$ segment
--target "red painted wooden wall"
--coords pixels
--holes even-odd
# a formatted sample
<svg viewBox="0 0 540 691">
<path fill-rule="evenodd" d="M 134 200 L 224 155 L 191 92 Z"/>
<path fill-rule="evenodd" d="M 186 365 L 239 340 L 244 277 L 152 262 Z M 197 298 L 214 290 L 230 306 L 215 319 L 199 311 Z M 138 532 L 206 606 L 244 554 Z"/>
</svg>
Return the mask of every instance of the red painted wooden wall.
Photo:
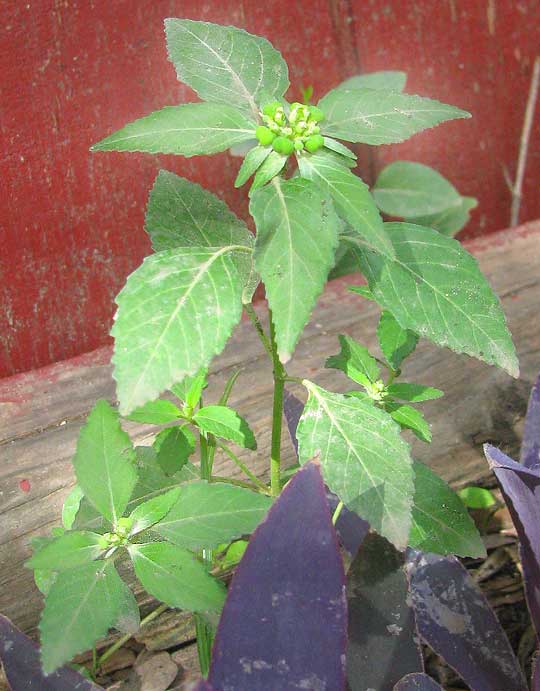
<svg viewBox="0 0 540 691">
<path fill-rule="evenodd" d="M 225 0 L 204 2 L 188 0 L 6 0 L 0 6 L 0 138 L 2 153 L 0 165 L 0 376 L 13 374 L 91 350 L 106 342 L 113 311 L 113 299 L 129 272 L 137 266 L 149 248 L 142 226 L 147 193 L 160 166 L 202 183 L 221 196 L 240 214 L 246 214 L 245 192 L 231 188 L 240 161 L 221 155 L 201 160 L 127 154 L 89 154 L 89 145 L 135 118 L 166 105 L 193 99 L 193 93 L 176 81 L 173 66 L 167 61 L 162 28 L 163 17 L 180 16 L 233 24 L 268 37 L 291 64 L 292 97 L 300 96 L 299 87 L 312 83 L 318 96 L 351 74 L 385 68 L 404 69 L 409 73 L 408 92 L 435 97 L 472 111 L 474 120 L 453 122 L 417 136 L 400 146 L 374 148 L 362 154 L 362 173 L 367 180 L 383 165 L 396 158 L 417 160 L 436 167 L 468 195 L 477 196 L 481 203 L 465 235 L 485 233 L 508 226 L 510 199 L 502 168 L 514 173 L 532 63 L 540 45 L 540 0 L 304 0 Z M 520 221 L 539 217 L 540 129 L 537 116 L 531 141 Z"/>
</svg>

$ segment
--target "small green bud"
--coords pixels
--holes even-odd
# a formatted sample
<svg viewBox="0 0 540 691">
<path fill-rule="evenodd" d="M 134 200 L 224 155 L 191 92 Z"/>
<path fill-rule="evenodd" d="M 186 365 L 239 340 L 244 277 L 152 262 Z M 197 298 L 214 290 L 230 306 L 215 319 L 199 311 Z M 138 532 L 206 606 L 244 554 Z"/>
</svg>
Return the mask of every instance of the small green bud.
<svg viewBox="0 0 540 691">
<path fill-rule="evenodd" d="M 302 151 L 304 148 L 304 143 L 302 139 L 300 138 L 296 138 L 294 141 L 294 146 L 295 150 L 300 151 Z"/>
<path fill-rule="evenodd" d="M 308 152 L 313 153 L 315 152 L 324 146 L 324 140 L 321 134 L 314 134 L 309 137 L 305 143 L 305 147 Z"/>
<path fill-rule="evenodd" d="M 290 155 L 294 150 L 294 143 L 290 139 L 280 136 L 273 140 L 272 146 L 274 150 L 278 153 L 285 155 Z"/>
<path fill-rule="evenodd" d="M 316 122 L 321 122 L 325 117 L 324 113 L 318 108 L 315 106 L 308 106 L 311 118 L 313 120 Z"/>
<path fill-rule="evenodd" d="M 280 106 L 276 111 L 273 117 L 274 121 L 280 125 L 284 125 L 286 122 L 286 116 L 283 107 Z"/>
<path fill-rule="evenodd" d="M 274 118 L 275 115 L 278 108 L 282 108 L 282 104 L 278 101 L 274 101 L 264 106 L 262 111 L 264 115 L 266 115 L 270 117 L 270 118 Z"/>
<path fill-rule="evenodd" d="M 275 137 L 275 135 L 268 127 L 261 125 L 256 128 L 255 134 L 257 138 L 261 145 L 265 146 L 271 144 Z"/>
</svg>

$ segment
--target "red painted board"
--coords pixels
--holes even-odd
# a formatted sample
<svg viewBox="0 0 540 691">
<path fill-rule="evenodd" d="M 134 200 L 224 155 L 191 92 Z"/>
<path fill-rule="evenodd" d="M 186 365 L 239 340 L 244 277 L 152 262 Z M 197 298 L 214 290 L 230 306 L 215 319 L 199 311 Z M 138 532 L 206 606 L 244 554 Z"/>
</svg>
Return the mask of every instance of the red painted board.
<svg viewBox="0 0 540 691">
<path fill-rule="evenodd" d="M 299 97 L 299 86 L 312 83 L 319 95 L 342 79 L 362 69 L 403 68 L 410 70 L 412 91 L 434 95 L 472 110 L 477 120 L 443 125 L 435 134 L 420 134 L 408 143 L 380 153 L 379 165 L 391 156 L 418 159 L 435 166 L 457 183 L 464 193 L 479 195 L 483 209 L 475 214 L 472 232 L 493 230 L 508 225 L 509 195 L 501 186 L 501 163 L 513 170 L 533 51 L 539 44 L 539 2 L 496 3 L 495 37 L 487 23 L 485 1 L 428 2 L 312 0 L 293 3 L 289 0 L 200 2 L 173 0 L 9 0 L 0 6 L 1 43 L 0 48 L 0 177 L 0 376 L 10 375 L 78 355 L 105 344 L 114 309 L 113 300 L 128 274 L 150 249 L 142 228 L 147 194 L 158 168 L 165 167 L 204 185 L 224 198 L 240 214 L 246 216 L 246 194 L 231 187 L 240 161 L 221 155 L 201 160 L 129 154 L 89 154 L 89 145 L 133 119 L 165 105 L 192 99 L 194 94 L 176 81 L 173 66 L 167 61 L 162 29 L 164 16 L 181 16 L 237 25 L 270 38 L 292 66 L 293 97 Z M 522 220 L 540 215 L 538 196 L 530 193 L 540 167 L 540 142 L 535 128 L 531 144 Z M 374 165 L 370 154 L 360 158 L 366 172 Z M 489 62 L 482 66 L 482 52 L 489 50 Z M 474 83 L 463 87 L 463 74 Z M 504 58 L 503 69 L 496 69 L 501 54 Z M 502 100 L 493 105 L 491 94 Z"/>
</svg>

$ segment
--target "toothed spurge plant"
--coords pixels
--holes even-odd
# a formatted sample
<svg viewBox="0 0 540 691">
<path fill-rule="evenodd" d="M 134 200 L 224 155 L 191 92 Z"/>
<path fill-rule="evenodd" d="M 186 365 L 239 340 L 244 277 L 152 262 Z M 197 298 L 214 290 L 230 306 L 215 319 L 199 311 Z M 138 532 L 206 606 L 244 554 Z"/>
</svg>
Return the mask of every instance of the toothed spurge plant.
<svg viewBox="0 0 540 691">
<path fill-rule="evenodd" d="M 406 427 L 426 443 L 431 441 L 430 427 L 416 405 L 444 395 L 430 385 L 400 381 L 402 362 L 412 354 L 420 337 L 517 374 L 516 356 L 499 302 L 470 254 L 452 237 L 466 222 L 475 200 L 463 196 L 434 169 L 402 160 L 383 169 L 371 191 L 354 171 L 357 157 L 348 144 L 389 145 L 448 120 L 470 117 L 466 111 L 430 99 L 404 93 L 404 73 L 382 72 L 350 78 L 314 103 L 287 101 L 288 65 L 268 41 L 236 28 L 171 18 L 165 24 L 169 56 L 180 80 L 196 91 L 201 101 L 166 107 L 129 124 L 92 147 L 93 151 L 133 151 L 196 156 L 243 148 L 244 156 L 235 185 L 240 188 L 250 180 L 250 209 L 256 236 L 214 194 L 171 172 L 160 171 L 149 197 L 145 227 L 155 251 L 131 274 L 117 298 L 113 359 L 119 409 L 99 400 L 82 429 L 73 463 L 78 484 L 64 505 L 63 526 L 36 543 L 29 563 L 46 598 L 40 627 L 43 669 L 49 674 L 114 628 L 123 633 L 121 641 L 95 660 L 94 673 L 124 639 L 167 606 L 194 611 L 202 672 L 208 673 L 215 627 L 226 594 L 219 572 L 239 559 L 247 540 L 298 468 L 316 457 L 333 506 L 336 528 L 346 515 L 360 518 L 398 550 L 409 547 L 431 553 L 479 556 L 484 546 L 460 499 L 428 467 L 414 460 L 401 430 Z M 381 306 L 377 356 L 349 335 L 340 336 L 340 351 L 327 359 L 326 366 L 343 372 L 350 381 L 346 394 L 326 390 L 310 380 L 288 376 L 287 365 L 328 278 L 355 270 L 368 281 L 350 290 Z M 209 367 L 224 347 L 245 310 L 268 355 L 274 385 L 268 481 L 251 471 L 247 451 L 256 449 L 256 437 L 244 418 L 227 404 L 238 375 L 231 376 L 219 401 L 202 401 Z M 297 427 L 299 466 L 282 468 L 282 420 L 286 383 L 303 386 L 308 397 Z M 120 575 L 129 561 L 143 589 L 163 604 L 141 623 L 135 597 Z M 121 418 L 162 426 L 152 446 L 134 446 L 121 426 Z M 245 478 L 229 479 L 214 474 L 214 459 L 217 449 L 238 466 Z M 263 283 L 269 310 L 268 326 L 251 304 L 257 284 Z M 381 213 L 404 220 L 384 223 Z"/>
</svg>

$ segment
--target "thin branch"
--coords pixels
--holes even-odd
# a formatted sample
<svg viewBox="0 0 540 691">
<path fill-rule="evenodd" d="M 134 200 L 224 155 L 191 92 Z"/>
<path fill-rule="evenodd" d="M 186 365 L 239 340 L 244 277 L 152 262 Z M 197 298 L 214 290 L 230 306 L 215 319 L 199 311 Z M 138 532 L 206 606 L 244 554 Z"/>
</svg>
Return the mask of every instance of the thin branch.
<svg viewBox="0 0 540 691">
<path fill-rule="evenodd" d="M 532 75 L 520 142 L 520 147 L 518 159 L 516 179 L 512 189 L 512 199 L 510 225 L 512 227 L 517 225 L 519 220 L 519 213 L 521 204 L 523 183 L 525 172 L 527 155 L 528 151 L 535 109 L 540 85 L 540 56 L 537 56 L 535 60 Z"/>
</svg>

